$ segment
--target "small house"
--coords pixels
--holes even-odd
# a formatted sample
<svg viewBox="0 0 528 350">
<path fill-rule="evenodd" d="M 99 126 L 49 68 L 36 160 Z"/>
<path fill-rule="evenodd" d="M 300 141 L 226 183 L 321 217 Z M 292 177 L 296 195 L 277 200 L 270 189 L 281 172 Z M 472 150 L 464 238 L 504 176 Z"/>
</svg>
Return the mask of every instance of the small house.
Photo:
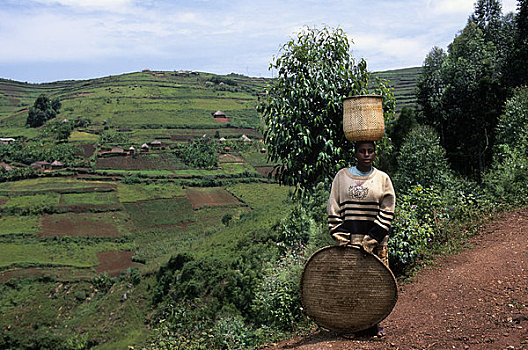
<svg viewBox="0 0 528 350">
<path fill-rule="evenodd" d="M 0 169 L 4 169 L 5 171 L 9 171 L 13 169 L 10 165 L 6 164 L 7 163 L 0 162 Z"/>
<path fill-rule="evenodd" d="M 135 154 L 135 148 L 132 146 L 130 146 L 129 150 L 128 148 L 128 153 L 131 155 Z"/>
<path fill-rule="evenodd" d="M 38 162 L 31 163 L 30 166 L 34 168 L 36 170 L 49 170 L 51 169 L 51 165 L 49 162 L 45 161 L 36 161 Z"/>
<path fill-rule="evenodd" d="M 0 142 L 5 145 L 8 144 L 9 144 L 15 141 L 15 139 L 13 138 L 0 138 Z"/>
<path fill-rule="evenodd" d="M 153 140 L 155 141 L 150 142 L 150 146 L 153 148 L 161 148 L 161 141 L 157 140 Z"/>
<path fill-rule="evenodd" d="M 243 134 L 240 138 L 240 141 L 245 142 L 251 142 L 251 139 L 244 134 L 244 136 Z"/>
<path fill-rule="evenodd" d="M 119 146 L 114 146 L 112 147 L 110 152 L 113 153 L 120 154 L 125 153 L 125 152 L 123 148 Z"/>
<path fill-rule="evenodd" d="M 61 162 L 57 160 L 56 160 L 51 163 L 51 168 L 54 169 L 62 169 L 64 166 L 65 165 Z"/>
<path fill-rule="evenodd" d="M 221 143 L 225 142 L 228 140 L 224 137 L 221 137 L 218 141 Z"/>
<path fill-rule="evenodd" d="M 143 143 L 145 144 L 142 144 L 141 149 L 142 152 L 148 152 L 150 148 L 150 147 L 147 143 Z"/>
</svg>

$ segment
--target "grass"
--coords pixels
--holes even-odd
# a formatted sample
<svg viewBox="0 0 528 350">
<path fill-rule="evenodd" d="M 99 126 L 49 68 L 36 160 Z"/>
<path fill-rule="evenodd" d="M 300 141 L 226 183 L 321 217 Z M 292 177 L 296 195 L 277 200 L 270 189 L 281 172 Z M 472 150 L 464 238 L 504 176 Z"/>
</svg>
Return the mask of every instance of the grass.
<svg viewBox="0 0 528 350">
<path fill-rule="evenodd" d="M 168 199 L 168 198 L 184 196 L 185 192 L 181 186 L 181 185 L 169 182 L 164 183 L 142 184 L 125 184 L 121 182 L 118 186 L 118 197 L 121 202 L 133 202 L 160 199 Z"/>
<path fill-rule="evenodd" d="M 36 178 L 28 179 L 12 182 L 8 182 L 0 183 L 0 193 L 32 192 L 53 191 L 59 191 L 63 192 L 87 189 L 90 188 L 111 188 L 112 183 L 104 181 L 86 181 L 67 178 L 47 177 L 43 177 L 41 178 Z"/>
<path fill-rule="evenodd" d="M 40 224 L 40 216 L 5 216 L 0 218 L 0 235 L 21 234 L 34 234 L 38 233 Z"/>
<path fill-rule="evenodd" d="M 41 266 L 66 266 L 83 268 L 94 267 L 99 263 L 96 256 L 97 252 L 126 249 L 133 249 L 132 245 L 127 243 L 102 242 L 91 245 L 84 245 L 73 242 L 65 243 L 54 243 L 36 242 L 23 244 L 15 243 L 0 243 L 0 249 L 3 253 L 0 256 L 0 268 L 4 268 L 13 265 L 26 267 Z"/>
<path fill-rule="evenodd" d="M 98 135 L 92 133 L 77 131 L 79 130 L 74 130 L 71 134 L 68 140 L 70 142 L 84 142 L 93 143 L 98 141 L 99 137 Z"/>
<path fill-rule="evenodd" d="M 124 205 L 132 220 L 135 226 L 139 228 L 156 227 L 167 225 L 174 225 L 182 223 L 195 222 L 196 218 L 195 214 L 189 201 L 184 197 L 177 197 L 170 199 L 163 199 L 131 203 L 125 203 Z"/>
<path fill-rule="evenodd" d="M 60 200 L 61 206 L 104 206 L 119 207 L 117 195 L 115 192 L 85 192 L 83 193 L 72 193 L 62 194 Z"/>
<path fill-rule="evenodd" d="M 269 184 L 252 183 L 248 184 L 238 184 L 225 187 L 231 193 L 252 208 L 255 209 L 276 205 L 277 203 L 281 203 L 287 200 L 291 187 L 278 185 L 279 184 Z"/>
<path fill-rule="evenodd" d="M 31 195 L 11 196 L 7 202 L 3 205 L 0 208 L 3 212 L 20 213 L 41 213 L 45 211 L 54 211 L 57 207 L 59 203 L 59 199 L 60 195 L 58 193 L 50 192 L 51 193 L 35 194 Z"/>
</svg>

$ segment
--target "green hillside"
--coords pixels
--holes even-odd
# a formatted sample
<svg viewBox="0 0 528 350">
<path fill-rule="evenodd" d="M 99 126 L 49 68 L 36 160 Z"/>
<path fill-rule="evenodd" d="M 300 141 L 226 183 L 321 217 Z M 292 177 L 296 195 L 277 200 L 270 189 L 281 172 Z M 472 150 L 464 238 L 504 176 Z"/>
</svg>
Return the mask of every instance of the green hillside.
<svg viewBox="0 0 528 350">
<path fill-rule="evenodd" d="M 379 72 L 375 73 L 384 79 L 388 80 L 391 86 L 394 90 L 394 94 L 396 99 L 396 110 L 399 111 L 404 107 L 415 107 L 416 105 L 415 89 L 417 80 L 421 70 L 421 67 L 411 67 L 413 68 L 408 68 L 393 70 Z"/>
<path fill-rule="evenodd" d="M 36 97 L 44 92 L 49 98 L 59 97 L 62 103 L 60 118 L 74 120 L 78 118 L 88 118 L 94 127 L 105 125 L 111 129 L 196 129 L 236 127 L 254 128 L 258 123 L 258 116 L 256 111 L 257 93 L 263 91 L 266 81 L 262 78 L 250 78 L 233 74 L 224 76 L 195 72 L 156 72 L 148 71 L 81 81 L 68 81 L 40 84 L 30 84 L 0 79 L 0 126 L 5 136 L 33 136 L 36 132 L 24 128 L 27 115 L 27 108 L 32 105 Z M 221 123 L 213 119 L 212 114 L 218 110 L 224 111 L 229 123 Z"/>
<path fill-rule="evenodd" d="M 258 93 L 263 91 L 267 81 L 265 78 L 254 78 L 233 74 L 222 76 L 200 72 L 162 72 L 146 71 L 94 79 L 77 81 L 66 81 L 38 84 L 31 84 L 3 79 L 0 79 L 0 127 L 2 131 L 2 137 L 37 136 L 37 130 L 25 128 L 27 111 L 38 95 L 45 94 L 51 98 L 59 97 L 63 105 L 59 117 L 65 119 L 87 118 L 92 121 L 93 129 L 102 128 L 104 123 L 109 129 L 188 129 L 209 129 L 209 133 L 221 128 L 255 128 L 258 124 L 258 115 L 255 108 L 258 102 Z M 375 73 L 388 80 L 395 91 L 397 110 L 405 106 L 414 106 L 415 102 L 414 91 L 420 67 L 386 71 Z M 229 120 L 228 124 L 215 121 L 211 114 L 218 110 L 223 111 Z M 173 130 L 172 135 L 187 134 Z"/>
<path fill-rule="evenodd" d="M 162 72 L 145 71 L 90 80 L 32 84 L 0 79 L 0 137 L 14 137 L 16 141 L 0 145 L 1 161 L 14 169 L 0 169 L 0 283 L 0 330 L 0 348 L 21 349 L 117 349 L 169 343 L 175 348 L 210 348 L 214 341 L 231 341 L 232 331 L 238 332 L 238 344 L 263 342 L 281 336 L 263 328 L 256 331 L 240 320 L 254 316 L 253 308 L 268 305 L 267 296 L 282 295 L 272 290 L 261 295 L 263 305 L 255 304 L 257 291 L 265 290 L 267 276 L 274 276 L 274 263 L 280 255 L 288 239 L 289 221 L 306 220 L 294 212 L 288 186 L 280 186 L 267 178 L 274 164 L 270 163 L 258 129 L 259 119 L 256 107 L 268 80 L 232 74 L 222 76 L 199 72 Z M 40 94 L 61 99 L 62 107 L 57 118 L 38 128 L 25 127 L 29 108 Z M 395 88 L 398 109 L 414 103 L 413 91 L 419 68 L 380 72 Z M 74 129 L 68 138 L 58 139 L 57 129 L 66 125 Z M 35 170 L 32 166 L 38 161 L 48 162 L 47 167 Z M 230 345 L 214 343 L 216 348 L 237 348 Z M 212 117 L 218 109 L 226 114 L 220 118 Z M 167 318 L 172 329 L 167 332 L 163 323 Z M 210 163 L 198 165 L 192 161 L 205 159 Z"/>
</svg>

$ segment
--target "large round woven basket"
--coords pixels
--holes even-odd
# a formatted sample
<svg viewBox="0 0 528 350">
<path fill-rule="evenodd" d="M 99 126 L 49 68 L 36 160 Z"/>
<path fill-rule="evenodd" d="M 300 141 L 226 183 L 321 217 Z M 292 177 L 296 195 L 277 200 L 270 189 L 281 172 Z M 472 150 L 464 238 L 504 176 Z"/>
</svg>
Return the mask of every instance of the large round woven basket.
<svg viewBox="0 0 528 350">
<path fill-rule="evenodd" d="M 394 276 L 388 267 L 377 257 L 354 246 L 328 246 L 315 252 L 305 264 L 301 281 L 301 302 L 307 316 L 320 326 L 326 329 L 342 333 L 356 332 L 367 329 L 379 323 L 389 315 L 396 303 L 398 294 L 397 284 Z"/>
<path fill-rule="evenodd" d="M 384 136 L 385 127 L 384 123 L 382 103 L 382 96 L 378 95 L 362 95 L 349 97 L 343 100 L 343 128 L 346 138 L 350 141 L 376 141 L 380 139 Z"/>
</svg>

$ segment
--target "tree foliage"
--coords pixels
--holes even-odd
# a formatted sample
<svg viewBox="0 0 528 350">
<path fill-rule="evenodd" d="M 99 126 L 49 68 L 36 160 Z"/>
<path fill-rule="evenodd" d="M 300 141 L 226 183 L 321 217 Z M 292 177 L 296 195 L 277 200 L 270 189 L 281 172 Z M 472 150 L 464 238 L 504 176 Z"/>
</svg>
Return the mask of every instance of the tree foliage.
<svg viewBox="0 0 528 350">
<path fill-rule="evenodd" d="M 182 147 L 178 152 L 180 157 L 184 162 L 186 164 L 192 167 L 203 168 L 212 168 L 218 166 L 218 153 L 216 146 L 214 142 L 211 138 L 204 137 L 200 137 L 194 139 L 188 144 Z"/>
<path fill-rule="evenodd" d="M 420 185 L 424 187 L 433 187 L 442 188 L 447 184 L 450 176 L 450 168 L 448 164 L 445 151 L 440 144 L 439 136 L 430 126 L 416 126 L 407 135 L 398 153 L 397 158 L 398 170 L 394 177 L 396 189 L 403 191 L 414 186 Z"/>
<path fill-rule="evenodd" d="M 45 94 L 41 94 L 35 101 L 33 106 L 29 108 L 29 113 L 26 121 L 26 125 L 30 127 L 38 127 L 43 125 L 47 121 L 56 117 L 61 107 L 61 101 L 57 98 L 50 100 Z"/>
<path fill-rule="evenodd" d="M 417 100 L 421 108 L 423 121 L 434 128 L 439 133 L 442 146 L 446 149 L 448 158 L 455 169 L 466 175 L 478 177 L 492 161 L 492 146 L 494 142 L 494 129 L 509 91 L 503 76 L 510 52 L 512 32 L 511 18 L 502 16 L 499 2 L 494 0 L 478 0 L 475 6 L 475 12 L 461 32 L 448 47 L 448 53 L 444 54 L 441 50 L 435 47 L 426 58 L 423 65 L 424 71 L 417 85 Z"/>
<path fill-rule="evenodd" d="M 278 75 L 268 87 L 268 100 L 260 108 L 264 123 L 264 137 L 268 147 L 270 160 L 279 163 L 275 173 L 276 178 L 280 183 L 297 186 L 301 189 L 311 190 L 314 185 L 331 179 L 339 169 L 349 164 L 353 158 L 351 146 L 344 136 L 342 122 L 342 99 L 348 96 L 373 93 L 382 95 L 386 120 L 392 120 L 395 102 L 392 92 L 387 83 L 381 79 L 373 77 L 367 69 L 367 63 L 362 58 L 358 63 L 350 54 L 350 41 L 341 29 L 330 29 L 325 27 L 321 29 L 305 27 L 298 35 L 283 46 L 280 54 L 270 66 Z"/>
</svg>

